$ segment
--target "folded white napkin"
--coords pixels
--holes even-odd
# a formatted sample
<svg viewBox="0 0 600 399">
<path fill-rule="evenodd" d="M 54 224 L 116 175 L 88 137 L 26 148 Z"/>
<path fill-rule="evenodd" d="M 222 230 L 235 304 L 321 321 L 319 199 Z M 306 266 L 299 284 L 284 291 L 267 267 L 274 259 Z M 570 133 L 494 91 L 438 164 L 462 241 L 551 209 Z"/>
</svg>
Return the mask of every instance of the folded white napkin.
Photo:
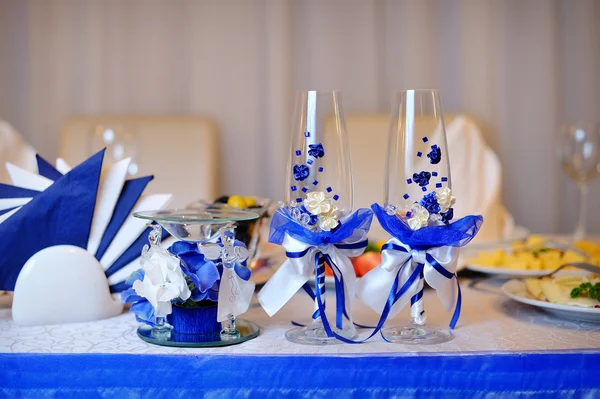
<svg viewBox="0 0 600 399">
<path fill-rule="evenodd" d="M 10 124 L 0 119 L 0 159 L 2 162 L 0 169 L 0 183 L 11 184 L 11 179 L 6 168 L 4 168 L 4 164 L 8 162 L 29 171 L 36 172 L 37 170 L 35 151 Z"/>
<path fill-rule="evenodd" d="M 501 197 L 502 173 L 501 164 L 497 156 L 490 147 L 486 144 L 478 127 L 470 118 L 458 115 L 446 128 L 452 178 L 452 189 L 457 200 L 454 209 L 455 220 L 470 214 L 478 214 L 484 216 L 484 222 L 481 229 L 473 242 L 496 241 L 507 237 L 514 228 L 514 222 L 512 217 L 503 206 Z"/>
</svg>

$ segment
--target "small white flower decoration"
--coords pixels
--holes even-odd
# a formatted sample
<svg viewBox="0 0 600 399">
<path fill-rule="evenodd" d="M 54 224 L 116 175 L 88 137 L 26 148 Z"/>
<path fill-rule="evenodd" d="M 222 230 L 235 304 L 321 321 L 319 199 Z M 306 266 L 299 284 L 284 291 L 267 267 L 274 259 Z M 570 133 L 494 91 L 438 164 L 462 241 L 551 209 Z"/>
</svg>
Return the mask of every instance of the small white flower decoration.
<svg viewBox="0 0 600 399">
<path fill-rule="evenodd" d="M 304 203 L 305 209 L 314 215 L 328 214 L 333 209 L 332 200 L 324 192 L 316 191 L 307 194 Z"/>
<path fill-rule="evenodd" d="M 332 213 L 326 215 L 322 215 L 318 217 L 318 223 L 321 230 L 325 231 L 329 231 L 333 229 L 337 226 L 338 222 L 336 215 L 333 215 L 333 211 Z"/>
<path fill-rule="evenodd" d="M 179 265 L 179 260 L 166 252 L 162 253 L 151 249 L 147 255 L 142 261 L 142 267 L 145 273 L 144 279 L 135 281 L 132 287 L 137 294 L 147 299 L 155 309 L 158 316 L 165 316 L 171 312 L 171 300 L 179 298 L 186 300 L 190 297 L 191 293 L 186 282 L 184 275 Z"/>
<path fill-rule="evenodd" d="M 450 208 L 454 205 L 456 200 L 452 193 L 451 189 L 445 186 L 442 190 L 436 191 L 436 195 L 437 201 L 441 209 L 441 213 L 445 213 Z"/>
<path fill-rule="evenodd" d="M 417 203 L 412 205 L 411 211 L 412 217 L 407 220 L 409 227 L 413 230 L 417 230 L 424 227 L 428 225 L 429 216 L 429 212 L 423 207 Z"/>
</svg>

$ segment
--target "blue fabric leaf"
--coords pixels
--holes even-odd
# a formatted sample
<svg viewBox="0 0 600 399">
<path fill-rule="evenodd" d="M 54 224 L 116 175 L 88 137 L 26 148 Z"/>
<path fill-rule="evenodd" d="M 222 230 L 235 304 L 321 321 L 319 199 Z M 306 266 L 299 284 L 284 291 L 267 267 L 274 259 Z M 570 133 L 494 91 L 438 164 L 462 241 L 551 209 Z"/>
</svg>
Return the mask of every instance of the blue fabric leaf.
<svg viewBox="0 0 600 399">
<path fill-rule="evenodd" d="M 85 249 L 88 242 L 104 153 L 103 149 L 59 179 L 46 190 L 38 195 L 8 219 L 0 225 L 0 255 L 0 289 L 13 291 L 18 274 L 27 260 L 38 251 L 51 246 L 65 244 L 77 246 Z"/>
<path fill-rule="evenodd" d="M 151 303 L 145 300 L 134 303 L 131 307 L 131 310 L 135 315 L 137 321 L 145 323 L 155 328 L 155 312 L 154 308 Z"/>
<path fill-rule="evenodd" d="M 185 263 L 188 268 L 194 273 L 198 271 L 204 264 L 207 261 L 204 256 L 200 253 L 196 251 L 188 251 L 186 252 L 180 252 L 177 256 L 181 261 Z"/>
<path fill-rule="evenodd" d="M 189 242 L 182 241 L 178 241 L 174 243 L 173 243 L 169 249 L 167 250 L 172 254 L 177 256 L 181 253 L 187 252 L 196 251 L 198 248 L 197 244 Z"/>
<path fill-rule="evenodd" d="M 242 279 L 246 281 L 248 281 L 249 280 L 251 276 L 251 272 L 249 268 L 245 267 L 239 263 L 235 263 L 234 269 L 237 275 Z"/>
<path fill-rule="evenodd" d="M 40 194 L 40 191 L 23 188 L 6 184 L 0 183 L 0 199 L 13 198 L 32 198 Z"/>
<path fill-rule="evenodd" d="M 220 276 L 216 266 L 212 261 L 206 261 L 195 273 L 200 284 L 198 287 L 201 292 L 205 292 L 213 286 L 215 282 L 219 280 Z"/>
<path fill-rule="evenodd" d="M 372 208 L 380 224 L 388 233 L 413 249 L 424 250 L 435 247 L 448 246 L 461 247 L 469 243 L 475 236 L 479 230 L 483 222 L 483 216 L 466 216 L 448 225 L 436 226 L 430 226 L 417 230 L 413 230 L 396 215 L 388 215 L 384 208 L 377 204 L 373 204 Z"/>
<path fill-rule="evenodd" d="M 110 220 L 100 242 L 98 249 L 95 256 L 98 260 L 100 260 L 123 224 L 130 215 L 136 203 L 148 184 L 153 178 L 153 176 L 147 176 L 126 181 L 124 185 Z"/>
<path fill-rule="evenodd" d="M 44 159 L 38 154 L 36 154 L 36 158 L 38 169 L 38 173 L 42 176 L 47 178 L 53 181 L 60 179 L 63 175 L 57 169 Z"/>
</svg>

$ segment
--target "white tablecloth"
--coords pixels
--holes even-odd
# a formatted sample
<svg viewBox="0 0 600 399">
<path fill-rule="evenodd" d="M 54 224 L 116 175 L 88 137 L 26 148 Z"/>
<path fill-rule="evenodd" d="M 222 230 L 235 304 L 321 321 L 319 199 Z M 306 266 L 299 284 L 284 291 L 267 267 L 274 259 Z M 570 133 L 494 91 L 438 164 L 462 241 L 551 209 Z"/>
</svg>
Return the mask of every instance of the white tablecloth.
<svg viewBox="0 0 600 399">
<path fill-rule="evenodd" d="M 17 353 L 31 352 L 38 353 L 118 353 L 141 354 L 249 354 L 265 355 L 274 354 L 346 354 L 351 355 L 392 353 L 471 354 L 486 352 L 508 353 L 513 352 L 587 350 L 600 348 L 600 324 L 560 319 L 541 310 L 509 300 L 503 296 L 468 287 L 468 280 L 463 280 L 463 309 L 454 340 L 443 344 L 427 346 L 411 346 L 387 343 L 380 336 L 376 336 L 366 343 L 359 345 L 342 344 L 322 347 L 298 345 L 287 341 L 284 336 L 285 331 L 292 327 L 291 321 L 306 322 L 312 310 L 312 302 L 305 293 L 299 293 L 277 314 L 272 319 L 257 305 L 253 304 L 251 309 L 242 317 L 261 325 L 261 334 L 257 338 L 239 345 L 217 348 L 175 348 L 156 346 L 142 341 L 135 335 L 138 324 L 131 313 L 96 322 L 34 327 L 19 327 L 12 321 L 9 309 L 0 309 L 0 352 Z M 451 316 L 443 311 L 439 301 L 432 290 L 425 290 L 425 306 L 429 322 L 446 326 Z M 373 325 L 377 322 L 377 314 L 356 300 L 354 316 L 355 321 L 362 324 Z M 408 308 L 393 321 L 408 321 Z M 362 330 L 361 335 L 368 334 L 368 330 Z"/>
</svg>

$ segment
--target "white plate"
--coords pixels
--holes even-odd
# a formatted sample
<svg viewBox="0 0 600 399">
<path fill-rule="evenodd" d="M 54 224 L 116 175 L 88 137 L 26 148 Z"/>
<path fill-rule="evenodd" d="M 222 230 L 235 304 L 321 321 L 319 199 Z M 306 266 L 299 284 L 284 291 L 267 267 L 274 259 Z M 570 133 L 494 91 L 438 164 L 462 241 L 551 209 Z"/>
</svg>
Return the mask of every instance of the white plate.
<svg viewBox="0 0 600 399">
<path fill-rule="evenodd" d="M 491 266 L 480 265 L 472 264 L 467 264 L 465 267 L 469 270 L 497 276 L 508 276 L 531 277 L 537 277 L 542 276 L 548 274 L 552 270 L 525 270 L 506 268 Z"/>
<path fill-rule="evenodd" d="M 527 292 L 524 281 L 520 280 L 511 280 L 502 285 L 502 291 L 510 298 L 516 301 L 540 308 L 559 317 L 576 320 L 600 323 L 600 308 L 588 308 L 576 306 L 557 304 L 533 299 Z"/>
<path fill-rule="evenodd" d="M 483 241 L 479 242 L 477 241 L 468 244 L 467 248 L 474 250 L 478 250 L 493 249 L 504 246 L 510 246 L 511 243 L 517 241 L 523 241 L 531 234 L 529 230 L 521 226 L 515 226 L 506 236 L 499 240 L 495 241 Z"/>
</svg>

